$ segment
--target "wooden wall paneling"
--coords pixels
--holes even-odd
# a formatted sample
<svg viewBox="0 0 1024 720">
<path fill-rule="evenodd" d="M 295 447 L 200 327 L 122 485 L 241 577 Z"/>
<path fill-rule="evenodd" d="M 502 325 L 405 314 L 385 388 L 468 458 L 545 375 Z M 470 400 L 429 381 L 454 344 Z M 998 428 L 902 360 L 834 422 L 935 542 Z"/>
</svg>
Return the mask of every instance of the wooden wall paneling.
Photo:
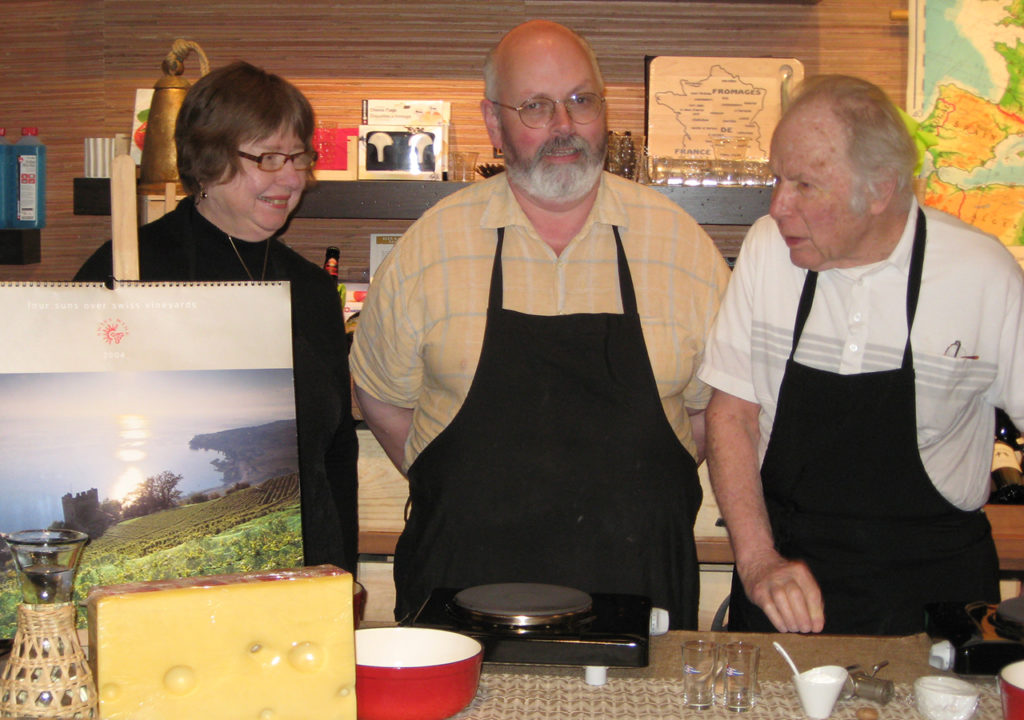
<svg viewBox="0 0 1024 720">
<path fill-rule="evenodd" d="M 483 53 L 508 29 L 526 18 L 547 17 L 573 26 L 592 40 L 608 82 L 610 128 L 638 132 L 643 128 L 643 57 L 649 54 L 799 57 L 809 72 L 848 72 L 872 79 L 902 103 L 906 76 L 907 24 L 889 21 L 890 9 L 906 9 L 906 0 L 824 0 L 815 6 L 795 3 L 554 0 L 426 0 L 413 4 L 391 0 L 303 0 L 282 13 L 280 0 L 212 0 L 163 3 L 152 0 L 17 0 L 4 2 L 5 48 L 0 57 L 0 127 L 38 126 L 48 149 L 48 226 L 42 231 L 42 263 L 28 266 L 0 266 L 0 280 L 67 279 L 109 233 L 109 219 L 72 215 L 72 179 L 82 175 L 82 142 L 85 137 L 128 132 L 136 87 L 150 87 L 160 76 L 160 62 L 178 36 L 199 42 L 215 68 L 241 57 L 290 78 L 306 92 L 322 116 L 355 124 L 362 97 L 439 97 L 453 101 L 454 143 L 487 154 L 490 150 L 479 115 Z M 301 220 L 291 226 L 287 239 L 317 264 L 327 244 L 337 244 L 353 267 L 360 267 L 372 222 Z M 198 76 L 198 60 L 187 61 L 186 78 L 193 80 Z"/>
<path fill-rule="evenodd" d="M 0 279 L 30 280 L 55 276 L 46 274 L 56 266 L 80 261 L 75 242 L 91 232 L 92 221 L 76 221 L 70 216 L 71 178 L 83 173 L 83 138 L 104 133 L 101 103 L 105 71 L 104 60 L 98 40 L 103 34 L 102 0 L 86 0 L 70 3 L 59 0 L 39 0 L 29 3 L 3 3 L 5 30 L 0 65 L 0 126 L 5 128 L 10 139 L 17 140 L 23 126 L 35 126 L 47 147 L 47 199 L 48 227 L 42 231 L 42 263 L 23 266 L 0 266 Z"/>
</svg>

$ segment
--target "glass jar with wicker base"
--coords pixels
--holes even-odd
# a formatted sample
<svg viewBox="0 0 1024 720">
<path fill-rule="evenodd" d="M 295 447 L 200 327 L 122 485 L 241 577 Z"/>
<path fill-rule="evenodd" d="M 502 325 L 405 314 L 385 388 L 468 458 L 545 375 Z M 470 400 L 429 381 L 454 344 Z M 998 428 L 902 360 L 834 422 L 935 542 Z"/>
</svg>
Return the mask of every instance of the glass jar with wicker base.
<svg viewBox="0 0 1024 720">
<path fill-rule="evenodd" d="M 12 550 L 24 601 L 17 609 L 17 627 L 10 656 L 0 676 L 0 717 L 71 719 L 99 717 L 95 682 L 76 631 L 76 609 L 71 599 L 75 570 L 88 536 L 80 532 L 68 530 L 28 530 L 1 536 Z"/>
</svg>

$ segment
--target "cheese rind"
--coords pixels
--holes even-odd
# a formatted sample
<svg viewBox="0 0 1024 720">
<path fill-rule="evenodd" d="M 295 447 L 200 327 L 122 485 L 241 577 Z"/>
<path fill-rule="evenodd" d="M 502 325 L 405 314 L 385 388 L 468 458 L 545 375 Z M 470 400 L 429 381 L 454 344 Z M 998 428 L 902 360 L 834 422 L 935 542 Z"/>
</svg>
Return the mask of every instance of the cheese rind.
<svg viewBox="0 0 1024 720">
<path fill-rule="evenodd" d="M 100 714 L 104 720 L 174 720 L 182 718 L 305 720 L 354 720 L 356 716 L 354 684 L 355 673 L 351 575 L 331 566 L 295 570 L 206 577 L 95 588 L 88 596 L 90 655 L 99 690 Z"/>
</svg>

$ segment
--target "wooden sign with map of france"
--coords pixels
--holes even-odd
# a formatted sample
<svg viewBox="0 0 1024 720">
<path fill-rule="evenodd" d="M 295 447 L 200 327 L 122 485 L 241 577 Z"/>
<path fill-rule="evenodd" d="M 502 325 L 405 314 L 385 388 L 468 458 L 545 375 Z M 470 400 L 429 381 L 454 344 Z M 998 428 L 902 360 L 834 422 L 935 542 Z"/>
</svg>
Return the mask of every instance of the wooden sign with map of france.
<svg viewBox="0 0 1024 720">
<path fill-rule="evenodd" d="M 678 160 L 714 160 L 717 156 L 736 161 L 766 162 L 772 133 L 778 121 L 788 94 L 804 76 L 803 64 L 795 58 L 751 58 L 650 56 L 646 60 L 646 125 L 648 151 L 651 157 Z"/>
</svg>

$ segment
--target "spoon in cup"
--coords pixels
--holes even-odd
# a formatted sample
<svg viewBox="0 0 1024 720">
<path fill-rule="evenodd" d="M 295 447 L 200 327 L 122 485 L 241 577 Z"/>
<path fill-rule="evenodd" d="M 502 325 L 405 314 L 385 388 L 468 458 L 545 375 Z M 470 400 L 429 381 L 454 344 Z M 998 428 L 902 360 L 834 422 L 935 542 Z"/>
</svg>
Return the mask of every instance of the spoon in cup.
<svg viewBox="0 0 1024 720">
<path fill-rule="evenodd" d="M 796 676 L 800 674 L 799 670 L 790 656 L 787 652 L 777 641 L 773 641 L 773 646 L 788 664 L 792 671 L 794 676 Z"/>
</svg>

